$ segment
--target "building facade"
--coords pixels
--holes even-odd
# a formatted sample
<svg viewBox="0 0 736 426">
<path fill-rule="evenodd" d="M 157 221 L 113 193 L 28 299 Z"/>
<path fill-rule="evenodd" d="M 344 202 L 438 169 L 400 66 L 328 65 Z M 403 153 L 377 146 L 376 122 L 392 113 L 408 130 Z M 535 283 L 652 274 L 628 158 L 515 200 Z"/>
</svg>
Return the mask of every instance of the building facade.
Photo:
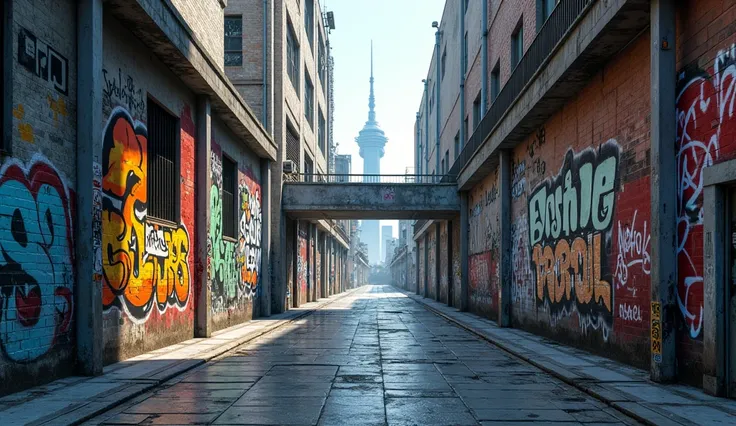
<svg viewBox="0 0 736 426">
<path fill-rule="evenodd" d="M 281 216 L 281 189 L 284 179 L 318 180 L 335 168 L 331 126 L 332 103 L 331 98 L 332 61 L 329 48 L 329 28 L 318 0 L 284 0 L 265 2 L 258 0 L 230 0 L 225 9 L 225 71 L 240 95 L 251 105 L 278 147 L 277 157 L 270 168 L 273 187 L 271 208 L 273 217 L 271 231 L 273 254 L 272 264 L 281 284 L 274 288 L 273 311 L 278 312 L 333 293 L 346 261 L 349 247 L 349 224 L 345 221 L 297 221 Z M 284 173 L 284 162 L 292 163 L 291 173 Z"/>
<path fill-rule="evenodd" d="M 728 366 L 736 365 L 732 340 L 723 333 L 736 325 L 736 317 L 721 308 L 732 303 L 729 229 L 732 225 L 729 169 L 734 157 L 733 107 L 735 22 L 733 5 L 715 1 L 653 2 L 553 1 L 449 1 L 438 26 L 434 51 L 416 121 L 416 167 L 457 182 L 463 201 L 461 215 L 449 222 L 417 222 L 414 237 L 419 245 L 417 291 L 495 320 L 501 325 L 518 327 L 650 370 L 653 380 L 688 382 L 719 396 L 730 392 L 736 381 Z"/>
</svg>

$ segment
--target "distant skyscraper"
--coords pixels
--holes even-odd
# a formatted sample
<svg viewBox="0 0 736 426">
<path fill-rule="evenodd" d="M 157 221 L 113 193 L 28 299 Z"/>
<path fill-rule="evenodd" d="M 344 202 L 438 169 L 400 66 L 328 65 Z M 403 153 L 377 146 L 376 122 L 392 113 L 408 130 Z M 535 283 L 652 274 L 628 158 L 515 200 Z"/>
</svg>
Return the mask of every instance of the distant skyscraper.
<svg viewBox="0 0 736 426">
<path fill-rule="evenodd" d="M 384 260 L 386 259 L 388 248 L 390 243 L 393 238 L 393 227 L 390 225 L 385 225 L 381 227 L 381 239 L 382 243 L 381 248 L 381 259 Z"/>
<path fill-rule="evenodd" d="M 383 131 L 379 126 L 376 120 L 375 106 L 373 68 L 373 51 L 371 42 L 371 58 L 370 81 L 369 108 L 368 119 L 356 140 L 360 148 L 360 155 L 363 159 L 364 164 L 363 175 L 380 175 L 380 160 L 384 155 L 384 147 L 388 140 Z M 380 255 L 379 221 L 375 220 L 364 220 L 362 223 L 362 240 L 367 244 L 369 260 L 372 263 L 379 263 L 383 259 Z M 367 176 L 363 179 L 367 182 L 379 182 L 378 177 Z"/>
</svg>

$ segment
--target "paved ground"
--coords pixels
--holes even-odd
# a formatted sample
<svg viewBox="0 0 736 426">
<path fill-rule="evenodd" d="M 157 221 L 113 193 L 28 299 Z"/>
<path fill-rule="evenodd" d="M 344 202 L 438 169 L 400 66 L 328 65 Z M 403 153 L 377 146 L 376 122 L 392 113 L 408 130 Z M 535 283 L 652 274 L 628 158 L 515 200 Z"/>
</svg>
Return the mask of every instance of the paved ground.
<svg viewBox="0 0 736 426">
<path fill-rule="evenodd" d="M 630 419 L 583 393 L 453 325 L 391 287 L 375 286 L 361 289 L 297 321 L 239 347 L 226 355 L 172 380 L 157 389 L 92 420 L 87 424 L 246 424 L 269 425 L 293 424 L 306 425 L 453 425 L 550 423 L 561 424 L 637 424 Z"/>
</svg>

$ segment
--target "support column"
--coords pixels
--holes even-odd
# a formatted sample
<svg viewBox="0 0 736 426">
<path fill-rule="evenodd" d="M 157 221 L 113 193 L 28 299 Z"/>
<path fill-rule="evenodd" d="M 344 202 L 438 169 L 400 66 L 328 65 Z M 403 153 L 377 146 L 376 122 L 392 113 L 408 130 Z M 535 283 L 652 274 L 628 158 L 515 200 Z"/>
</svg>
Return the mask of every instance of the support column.
<svg viewBox="0 0 736 426">
<path fill-rule="evenodd" d="M 509 327 L 511 324 L 511 278 L 512 274 L 511 249 L 511 234 L 510 230 L 512 221 L 511 212 L 511 152 L 506 150 L 501 150 L 499 157 L 500 185 L 499 184 L 500 201 L 500 229 L 501 233 L 500 250 L 500 268 L 499 309 L 497 324 L 501 327 Z"/>
<path fill-rule="evenodd" d="M 261 257 L 260 288 L 257 292 L 260 302 L 260 311 L 259 316 L 264 317 L 271 316 L 272 296 L 272 273 L 273 269 L 271 263 L 271 207 L 270 203 L 271 199 L 271 162 L 267 159 L 261 159 L 261 206 L 262 214 Z"/>
<path fill-rule="evenodd" d="M 327 279 L 329 268 L 328 258 L 327 253 L 327 235 L 323 231 L 322 242 L 321 240 L 322 246 L 321 254 L 322 258 L 321 261 L 320 298 L 327 297 Z"/>
<path fill-rule="evenodd" d="M 211 106 L 209 98 L 205 96 L 198 96 L 197 100 L 196 121 L 196 186 L 197 190 L 196 203 L 196 234 L 197 271 L 196 278 L 198 291 L 195 306 L 195 337 L 204 338 L 210 337 L 212 332 L 211 313 L 211 294 L 208 246 L 211 216 L 209 207 L 211 182 Z"/>
<path fill-rule="evenodd" d="M 438 301 L 440 300 L 440 292 L 441 270 L 440 266 L 441 246 L 440 236 L 441 232 L 440 227 L 440 222 L 436 222 L 435 225 L 435 266 L 434 264 L 435 272 L 435 280 L 434 284 L 435 288 L 435 300 Z"/>
<path fill-rule="evenodd" d="M 428 272 L 429 268 L 428 261 L 428 255 L 429 251 L 427 234 L 429 231 L 423 235 L 424 241 L 424 261 L 425 269 L 424 267 L 423 288 L 423 296 L 424 298 L 428 297 Z"/>
<path fill-rule="evenodd" d="M 293 240 L 292 249 L 290 254 L 291 258 L 292 276 L 293 278 L 291 284 L 291 307 L 298 308 L 299 306 L 299 285 L 298 266 L 299 244 L 299 232 L 300 222 L 296 220 L 293 227 L 293 233 L 289 237 Z"/>
<path fill-rule="evenodd" d="M 416 272 L 415 277 L 415 294 L 419 296 L 421 287 L 420 285 L 422 278 L 420 275 L 420 258 L 421 254 L 419 248 L 419 242 L 416 240 L 415 251 L 416 258 L 415 267 Z"/>
<path fill-rule="evenodd" d="M 77 369 L 80 374 L 91 376 L 102 374 L 103 368 L 102 279 L 102 261 L 101 256 L 102 244 L 101 214 L 102 202 L 101 167 L 102 103 L 102 41 L 103 9 L 102 0 L 79 0 L 77 12 L 78 20 L 77 43 L 78 50 L 76 171 L 76 198 L 75 276 L 76 284 L 74 290 L 75 307 L 76 355 Z"/>
<path fill-rule="evenodd" d="M 468 205 L 468 192 L 460 192 L 460 199 L 460 255 L 461 269 L 460 308 L 461 311 L 468 311 L 469 306 L 469 284 L 468 280 L 469 266 L 468 262 L 469 254 L 469 228 Z"/>
<path fill-rule="evenodd" d="M 454 273 L 453 256 L 454 256 L 452 243 L 453 239 L 453 222 L 448 220 L 447 225 L 447 255 L 448 259 L 447 280 L 448 284 L 447 289 L 447 306 L 453 306 L 454 292 L 454 279 L 453 281 Z"/>
<path fill-rule="evenodd" d="M 675 0 L 652 0 L 651 5 L 651 192 L 651 246 L 652 252 L 651 263 L 651 351 L 650 378 L 656 382 L 672 382 L 676 380 L 676 324 L 678 309 L 675 297 L 677 290 L 677 227 L 676 214 L 677 206 L 676 165 L 675 151 L 673 144 L 676 139 L 675 87 L 676 67 Z"/>
</svg>

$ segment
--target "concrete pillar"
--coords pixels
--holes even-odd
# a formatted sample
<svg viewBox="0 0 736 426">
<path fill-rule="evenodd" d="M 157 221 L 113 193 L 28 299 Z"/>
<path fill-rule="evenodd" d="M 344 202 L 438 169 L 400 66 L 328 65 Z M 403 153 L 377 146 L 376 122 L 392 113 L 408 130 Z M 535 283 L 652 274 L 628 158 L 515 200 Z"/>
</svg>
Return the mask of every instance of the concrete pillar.
<svg viewBox="0 0 736 426">
<path fill-rule="evenodd" d="M 76 197 L 75 274 L 76 284 L 74 289 L 77 369 L 80 374 L 91 376 L 102 374 L 103 366 L 102 281 L 102 233 L 101 224 L 102 192 L 101 177 L 102 93 L 102 62 L 103 54 L 102 41 L 103 9 L 102 0 L 79 0 L 77 12 L 78 27 L 77 36 L 77 100 Z"/>
<path fill-rule="evenodd" d="M 312 277 L 310 293 L 311 301 L 317 301 L 317 290 L 319 279 L 317 272 L 317 259 L 318 237 L 318 230 L 316 224 L 312 224 L 312 246 L 310 246 L 310 250 L 312 263 L 310 266 L 311 277 Z"/>
<path fill-rule="evenodd" d="M 273 269 L 271 263 L 271 241 L 272 227 L 270 202 L 271 200 L 271 162 L 267 159 L 261 159 L 261 186 L 262 210 L 261 263 L 261 271 L 260 288 L 258 292 L 259 298 L 260 311 L 259 316 L 263 317 L 267 317 L 271 315 L 272 297 L 272 273 Z"/>
<path fill-rule="evenodd" d="M 290 255 L 292 258 L 291 262 L 293 278 L 292 282 L 291 297 L 292 300 L 291 307 L 298 308 L 299 306 L 299 284 L 298 267 L 299 245 L 299 237 L 300 221 L 294 221 L 293 234 L 289 237 L 293 239 L 292 249 Z"/>
<path fill-rule="evenodd" d="M 467 192 L 460 192 L 460 249 L 461 275 L 460 302 L 460 311 L 467 311 L 469 308 L 469 283 L 468 279 L 469 275 L 469 265 L 468 261 L 469 255 L 469 239 L 468 194 Z"/>
<path fill-rule="evenodd" d="M 428 260 L 428 255 L 429 251 L 427 235 L 429 231 L 428 231 L 423 235 L 424 241 L 424 254 L 423 252 L 424 257 L 424 261 L 425 269 L 424 267 L 423 288 L 423 297 L 428 297 L 428 273 L 429 269 Z"/>
<path fill-rule="evenodd" d="M 676 161 L 674 145 L 676 138 L 675 90 L 676 66 L 675 0 L 652 0 L 651 5 L 651 184 L 651 292 L 652 300 L 651 323 L 652 327 L 650 377 L 655 382 L 673 382 L 676 378 L 676 344 L 675 339 L 678 310 L 675 296 L 677 291 L 677 225 L 676 216 L 677 204 Z"/>
<path fill-rule="evenodd" d="M 198 291 L 195 306 L 195 337 L 205 338 L 210 337 L 212 332 L 211 313 L 211 294 L 208 245 L 211 219 L 210 208 L 211 170 L 211 104 L 208 96 L 199 96 L 197 100 L 196 121 L 196 186 L 197 190 L 196 203 L 196 247 L 197 271 L 195 275 L 198 285 Z"/>
<path fill-rule="evenodd" d="M 420 242 L 416 241 L 415 249 L 416 261 L 415 268 L 416 272 L 415 277 L 415 294 L 418 295 L 420 294 L 421 283 L 422 277 L 420 277 L 420 258 L 421 254 L 419 250 L 419 243 Z"/>
<path fill-rule="evenodd" d="M 320 242 L 322 246 L 321 255 L 322 259 L 321 259 L 320 294 L 320 298 L 326 297 L 327 293 L 327 279 L 329 268 L 327 252 L 327 235 L 324 231 Z"/>
<path fill-rule="evenodd" d="M 447 277 L 448 286 L 447 287 L 447 306 L 453 306 L 453 300 L 454 296 L 453 289 L 454 280 L 453 279 L 455 271 L 454 272 L 453 258 L 454 254 L 452 240 L 453 242 L 453 222 L 448 220 L 447 225 L 447 248 L 446 246 L 448 260 Z"/>
<path fill-rule="evenodd" d="M 435 300 L 438 301 L 440 300 L 440 292 L 441 270 L 440 266 L 441 246 L 440 236 L 441 232 L 440 227 L 440 222 L 436 222 L 435 225 L 435 265 L 432 266 L 435 268 L 435 282 L 433 283 L 435 287 Z"/>
<path fill-rule="evenodd" d="M 500 327 L 509 327 L 511 324 L 511 280 L 512 274 L 511 247 L 512 243 L 511 238 L 511 226 L 512 222 L 511 209 L 511 152 L 506 150 L 501 150 L 499 157 L 499 161 L 500 183 L 499 187 L 500 199 L 500 231 L 501 235 L 500 248 L 500 260 L 499 307 L 498 321 L 497 322 Z"/>
</svg>

